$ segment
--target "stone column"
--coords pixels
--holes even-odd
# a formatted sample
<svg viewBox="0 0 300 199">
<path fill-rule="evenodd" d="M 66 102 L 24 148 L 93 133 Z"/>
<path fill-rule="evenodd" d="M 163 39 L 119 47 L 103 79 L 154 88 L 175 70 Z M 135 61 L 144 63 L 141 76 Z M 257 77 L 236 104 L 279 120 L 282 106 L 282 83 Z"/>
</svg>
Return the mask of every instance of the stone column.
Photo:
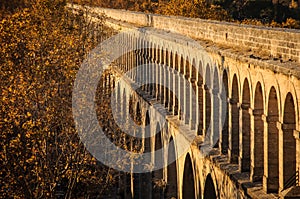
<svg viewBox="0 0 300 199">
<path fill-rule="evenodd" d="M 190 111 L 189 124 L 191 129 L 194 130 L 198 130 L 197 113 L 198 112 L 199 112 L 198 102 L 197 97 L 197 85 L 196 78 L 190 78 L 189 83 L 190 81 L 190 90 L 189 95 L 190 93 L 189 102 L 189 107 L 188 107 Z"/>
<path fill-rule="evenodd" d="M 185 103 L 186 105 L 186 95 L 185 97 L 186 92 L 185 79 L 184 74 L 180 73 L 177 75 L 179 76 L 178 79 L 178 119 L 183 120 L 185 123 L 184 119 L 184 115 L 186 114 Z"/>
<path fill-rule="evenodd" d="M 213 126 L 211 125 L 212 123 L 211 118 L 212 120 L 212 112 L 213 108 L 211 106 L 212 102 L 211 98 L 212 94 L 212 89 L 209 89 L 207 85 L 204 85 L 204 90 L 205 90 L 203 98 L 204 100 L 203 106 L 203 110 L 204 114 L 203 115 L 203 119 L 204 123 L 203 124 L 203 128 L 204 132 L 203 135 L 209 139 L 209 143 L 212 143 Z M 208 136 L 210 137 L 207 137 Z"/>
<path fill-rule="evenodd" d="M 279 186 L 279 167 L 278 165 L 280 160 L 279 159 L 278 151 L 279 149 L 279 145 L 280 141 L 278 139 L 279 134 L 280 134 L 279 130 L 281 129 L 281 124 L 278 120 L 278 116 L 276 115 L 272 115 L 265 117 L 263 116 L 264 123 L 266 119 L 266 121 L 264 130 L 265 134 L 264 138 L 265 142 L 264 149 L 265 153 L 264 160 L 265 158 L 264 165 L 263 187 L 263 188 L 266 192 L 270 193 L 271 192 L 278 192 Z"/>
<path fill-rule="evenodd" d="M 299 173 L 300 171 L 300 131 L 296 130 L 294 130 L 294 134 L 293 134 L 296 140 L 296 168 L 298 171 Z"/>
<path fill-rule="evenodd" d="M 212 96 L 213 103 L 212 101 L 211 118 L 211 123 L 213 128 L 211 132 L 212 132 L 212 142 L 213 146 L 211 147 L 214 147 L 214 145 L 218 146 L 218 139 L 220 143 L 220 132 L 221 130 L 220 125 L 221 117 L 220 110 L 221 112 L 220 106 L 221 108 L 220 100 L 221 102 L 220 97 L 219 90 L 217 89 L 213 89 L 212 91 L 213 97 Z"/>
<path fill-rule="evenodd" d="M 176 100 L 177 97 L 179 97 L 178 92 L 179 92 L 178 88 L 179 76 L 179 72 L 175 70 L 173 70 L 173 115 L 177 115 L 178 113 L 179 99 Z"/>
<path fill-rule="evenodd" d="M 239 114 L 240 116 L 239 112 L 240 104 L 234 99 L 230 99 L 229 110 L 229 115 L 231 116 L 229 119 L 229 142 L 228 155 L 231 163 L 238 163 L 239 151 L 239 119 L 240 121 Z"/>
<path fill-rule="evenodd" d="M 170 66 L 169 59 L 170 61 L 169 53 L 167 53 L 166 58 L 166 63 L 164 69 L 164 92 L 163 96 L 164 94 L 164 99 L 163 103 L 166 108 L 168 109 L 169 105 L 169 100 L 170 100 L 169 96 L 169 92 L 170 86 L 169 88 L 170 77 L 169 79 L 170 75 L 169 73 L 170 71 Z"/>
<path fill-rule="evenodd" d="M 239 134 L 240 134 L 239 138 L 240 138 L 239 142 L 240 146 L 239 149 L 240 153 L 239 161 L 239 165 L 241 172 L 246 172 L 250 171 L 250 132 L 251 122 L 250 118 L 252 114 L 252 109 L 250 109 L 250 104 L 246 103 L 242 104 L 241 103 L 240 114 L 240 121 L 239 128 L 240 126 Z"/>
<path fill-rule="evenodd" d="M 199 79 L 200 78 L 198 75 L 198 78 L 196 82 L 196 99 L 197 103 L 196 108 L 197 106 L 196 117 L 196 121 L 197 125 L 196 126 L 198 134 L 199 135 L 204 135 L 204 130 L 203 132 L 204 124 L 204 120 L 203 122 L 204 114 L 204 100 L 203 100 L 205 95 L 204 92 L 204 85 L 202 83 L 204 82 Z"/>
<path fill-rule="evenodd" d="M 264 171 L 264 122 L 263 112 L 264 110 L 262 109 L 255 109 L 254 111 L 253 109 L 253 114 L 251 117 L 251 129 L 250 133 L 251 137 L 250 144 L 251 142 L 251 163 L 250 176 L 250 180 L 254 182 L 257 181 L 261 181 Z"/>
</svg>

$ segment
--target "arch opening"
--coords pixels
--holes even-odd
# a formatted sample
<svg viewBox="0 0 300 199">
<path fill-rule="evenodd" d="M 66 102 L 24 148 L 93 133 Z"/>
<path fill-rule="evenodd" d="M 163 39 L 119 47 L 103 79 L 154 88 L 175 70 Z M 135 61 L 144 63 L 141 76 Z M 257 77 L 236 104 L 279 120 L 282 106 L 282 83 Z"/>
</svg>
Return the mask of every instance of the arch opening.
<svg viewBox="0 0 300 199">
<path fill-rule="evenodd" d="M 250 120 L 251 120 L 249 111 L 250 105 L 250 91 L 249 84 L 247 78 L 244 81 L 243 89 L 242 104 L 241 106 L 242 110 L 242 126 L 241 124 L 242 130 L 242 144 L 241 149 L 242 147 L 241 154 L 241 159 L 240 164 L 241 170 L 242 172 L 246 172 L 250 171 L 250 137 L 251 125 Z"/>
<path fill-rule="evenodd" d="M 269 94 L 268 107 L 268 114 L 267 118 L 268 128 L 268 136 L 267 134 L 268 140 L 267 142 L 268 146 L 268 152 L 267 156 L 268 166 L 266 178 L 266 183 L 265 188 L 268 193 L 273 192 L 278 192 L 279 184 L 279 154 L 278 150 L 279 146 L 279 132 L 277 126 L 277 124 L 279 120 L 279 115 L 278 106 L 277 95 L 276 91 L 274 87 L 272 87 Z"/>
<path fill-rule="evenodd" d="M 253 156 L 254 160 L 254 164 L 252 167 L 252 181 L 262 181 L 263 174 L 264 168 L 264 152 L 263 154 L 264 148 L 264 123 L 262 119 L 262 116 L 264 112 L 264 103 L 261 84 L 258 82 L 256 86 L 254 100 L 254 109 L 253 113 L 254 117 L 254 152 Z"/>
<path fill-rule="evenodd" d="M 222 97 L 226 97 L 225 98 L 220 100 L 222 100 L 222 105 L 223 107 L 226 106 L 226 112 L 224 124 L 222 130 L 222 134 L 221 151 L 223 154 L 227 154 L 228 153 L 229 143 L 229 134 L 228 130 L 229 126 L 229 111 L 228 96 L 228 76 L 226 70 L 224 70 L 223 73 L 223 82 L 222 93 L 223 91 Z"/>
<path fill-rule="evenodd" d="M 210 95 L 211 87 L 210 68 L 208 64 L 206 68 L 206 73 L 205 77 L 206 79 L 204 87 L 205 91 L 205 136 L 208 135 L 210 140 L 208 141 L 211 141 L 211 135 L 212 137 L 211 132 L 208 132 L 210 126 L 211 120 L 211 93 Z M 210 131 L 213 129 L 211 128 L 210 128 Z"/>
<path fill-rule="evenodd" d="M 203 112 L 204 106 L 203 108 L 204 103 L 203 96 L 203 82 L 202 63 L 203 62 L 199 61 L 199 65 L 197 73 L 197 98 L 199 110 L 198 111 L 198 127 L 197 131 L 198 135 L 202 135 L 204 134 L 203 132 L 204 124 L 203 118 L 204 110 Z"/>
<path fill-rule="evenodd" d="M 166 197 L 169 198 L 176 198 L 178 197 L 177 186 L 177 169 L 176 156 L 175 145 L 173 139 L 174 138 L 171 138 L 169 143 L 170 143 L 168 151 L 168 158 L 167 177 L 167 182 Z M 171 163 L 172 160 L 176 160 L 175 161 Z"/>
<path fill-rule="evenodd" d="M 238 164 L 239 148 L 239 106 L 238 108 L 239 97 L 238 84 L 237 77 L 238 76 L 234 75 L 232 85 L 232 95 L 230 103 L 231 103 L 231 143 L 230 154 L 231 162 L 236 164 L 237 162 Z"/>
<path fill-rule="evenodd" d="M 217 195 L 215 189 L 215 188 L 211 175 L 209 174 L 206 179 L 205 183 L 204 194 L 204 199 L 217 199 Z"/>
<path fill-rule="evenodd" d="M 163 188 L 164 187 L 160 186 L 160 183 L 163 179 L 163 170 L 162 168 L 152 172 L 152 179 L 153 185 L 152 194 L 153 198 L 159 198 L 163 197 Z M 155 151 L 157 151 L 160 149 L 162 149 L 161 128 L 159 124 L 157 122 L 155 134 L 156 132 L 155 139 Z M 154 162 L 155 165 L 163 165 L 163 153 L 155 153 Z"/>
<path fill-rule="evenodd" d="M 192 164 L 191 159 L 189 154 L 186 156 L 184 168 L 183 180 L 182 185 L 183 183 L 182 195 L 183 193 L 183 199 L 195 199 L 195 188 L 194 177 Z"/>
<path fill-rule="evenodd" d="M 294 130 L 296 129 L 296 119 L 294 101 L 293 97 L 291 93 L 288 93 L 285 100 L 284 109 L 284 113 L 282 129 L 283 131 L 283 180 L 285 188 L 292 186 L 287 184 L 288 180 L 295 175 L 296 169 L 296 141 L 293 134 L 294 134 Z"/>
<path fill-rule="evenodd" d="M 221 118 L 220 111 L 220 101 L 219 96 L 220 98 L 219 89 L 219 77 L 217 67 L 216 67 L 214 71 L 213 86 L 212 90 L 213 98 L 212 97 L 213 102 L 212 109 L 213 115 L 212 122 L 213 128 L 212 133 L 213 131 L 212 138 L 212 143 L 214 148 L 218 148 L 219 146 L 220 128 L 220 122 Z"/>
</svg>

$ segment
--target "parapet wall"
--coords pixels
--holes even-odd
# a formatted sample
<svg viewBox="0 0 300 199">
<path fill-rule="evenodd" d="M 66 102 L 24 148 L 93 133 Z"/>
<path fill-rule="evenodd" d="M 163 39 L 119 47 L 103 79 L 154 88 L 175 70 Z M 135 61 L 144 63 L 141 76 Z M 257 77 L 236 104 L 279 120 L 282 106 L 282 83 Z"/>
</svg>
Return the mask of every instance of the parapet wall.
<svg viewBox="0 0 300 199">
<path fill-rule="evenodd" d="M 276 58 L 284 60 L 291 60 L 300 63 L 300 30 L 273 28 L 245 25 L 241 25 L 233 23 L 215 21 L 181 17 L 167 16 L 145 13 L 122 10 L 95 7 L 89 9 L 96 14 L 104 13 L 108 17 L 113 19 L 135 24 L 139 26 L 150 26 L 155 28 L 173 32 L 191 37 L 192 38 L 197 39 L 208 40 L 218 44 L 234 47 L 245 48 L 272 58 Z"/>
</svg>

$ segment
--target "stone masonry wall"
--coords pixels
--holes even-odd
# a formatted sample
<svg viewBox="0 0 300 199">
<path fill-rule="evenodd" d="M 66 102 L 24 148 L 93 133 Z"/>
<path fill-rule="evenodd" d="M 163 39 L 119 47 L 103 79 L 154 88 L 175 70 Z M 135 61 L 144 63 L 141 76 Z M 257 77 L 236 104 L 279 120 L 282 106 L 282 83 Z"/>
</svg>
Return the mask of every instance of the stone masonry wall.
<svg viewBox="0 0 300 199">
<path fill-rule="evenodd" d="M 167 16 L 145 13 L 122 10 L 110 9 L 96 7 L 94 8 L 90 8 L 95 14 L 104 13 L 109 17 L 113 19 L 128 22 L 140 26 L 150 26 L 155 28 L 173 32 L 191 37 L 191 38 L 198 39 L 208 40 L 218 44 L 224 45 L 232 47 L 245 48 L 259 53 L 259 55 L 268 56 L 271 58 L 281 59 L 285 61 L 290 60 L 300 63 L 300 30 L 273 28 L 245 25 L 241 25 L 232 23 L 198 19 L 172 16 Z"/>
</svg>

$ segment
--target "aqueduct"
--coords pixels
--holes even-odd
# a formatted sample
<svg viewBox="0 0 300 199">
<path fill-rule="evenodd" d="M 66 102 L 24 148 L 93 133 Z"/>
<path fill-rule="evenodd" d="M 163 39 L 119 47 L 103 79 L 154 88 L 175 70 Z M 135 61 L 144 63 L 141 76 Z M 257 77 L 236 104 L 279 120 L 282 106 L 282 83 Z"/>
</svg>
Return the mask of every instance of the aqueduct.
<svg viewBox="0 0 300 199">
<path fill-rule="evenodd" d="M 106 76 L 104 84 L 114 86 L 116 106 L 123 118 L 133 117 L 141 125 L 148 126 L 144 133 L 151 135 L 149 139 L 141 139 L 142 146 L 140 150 L 143 153 L 157 150 L 169 146 L 157 158 L 152 155 L 151 160 L 154 165 L 161 160 L 166 166 L 150 173 L 131 174 L 129 189 L 124 194 L 124 198 L 177 198 L 181 199 L 204 198 L 285 198 L 300 197 L 299 184 L 300 152 L 299 100 L 300 92 L 300 75 L 298 66 L 300 65 L 300 31 L 272 29 L 201 20 L 173 17 L 98 8 L 90 8 L 89 12 L 92 19 L 96 21 L 97 15 L 104 12 L 109 18 L 106 22 L 120 32 L 125 31 L 117 46 L 125 52 L 111 65 L 114 73 Z M 184 135 L 194 135 L 195 139 L 186 151 L 173 162 L 169 161 L 183 151 Z M 151 111 L 155 107 L 166 112 L 165 123 L 159 123 L 157 112 Z M 133 86 L 139 81 L 151 83 L 140 86 Z M 202 46 L 207 55 L 200 52 L 196 45 Z M 150 179 L 161 183 L 161 186 L 154 186 Z M 138 70 L 137 65 L 144 65 L 145 70 Z M 208 151 L 204 150 L 206 145 L 211 145 Z M 181 35 L 192 37 L 194 40 L 187 39 Z M 127 52 L 128 45 L 132 50 Z"/>
</svg>

